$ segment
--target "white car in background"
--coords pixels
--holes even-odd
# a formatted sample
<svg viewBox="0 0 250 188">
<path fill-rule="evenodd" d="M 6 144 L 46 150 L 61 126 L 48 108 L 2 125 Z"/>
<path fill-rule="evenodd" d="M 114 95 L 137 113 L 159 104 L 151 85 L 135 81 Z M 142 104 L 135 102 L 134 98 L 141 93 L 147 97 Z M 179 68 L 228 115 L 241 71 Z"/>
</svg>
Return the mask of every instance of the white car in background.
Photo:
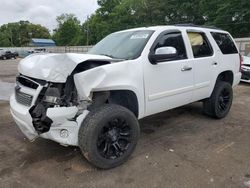
<svg viewBox="0 0 250 188">
<path fill-rule="evenodd" d="M 243 56 L 243 60 L 242 71 L 242 76 L 241 81 L 244 82 L 250 83 L 250 52 L 247 56 Z"/>
</svg>

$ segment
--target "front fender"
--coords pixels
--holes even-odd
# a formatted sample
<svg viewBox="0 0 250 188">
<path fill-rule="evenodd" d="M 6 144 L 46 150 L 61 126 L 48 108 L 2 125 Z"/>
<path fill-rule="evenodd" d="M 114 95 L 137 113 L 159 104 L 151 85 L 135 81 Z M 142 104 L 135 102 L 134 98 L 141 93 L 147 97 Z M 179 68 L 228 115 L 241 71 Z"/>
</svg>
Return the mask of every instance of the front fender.
<svg viewBox="0 0 250 188">
<path fill-rule="evenodd" d="M 139 118 L 142 118 L 144 114 L 144 95 L 143 78 L 143 74 L 142 69 L 140 63 L 125 61 L 127 62 L 123 62 L 97 67 L 74 75 L 74 80 L 77 91 L 79 96 L 81 100 L 90 100 L 90 96 L 92 92 L 99 91 L 124 90 L 128 90 L 132 91 L 136 94 L 138 102 L 139 108 Z"/>
</svg>

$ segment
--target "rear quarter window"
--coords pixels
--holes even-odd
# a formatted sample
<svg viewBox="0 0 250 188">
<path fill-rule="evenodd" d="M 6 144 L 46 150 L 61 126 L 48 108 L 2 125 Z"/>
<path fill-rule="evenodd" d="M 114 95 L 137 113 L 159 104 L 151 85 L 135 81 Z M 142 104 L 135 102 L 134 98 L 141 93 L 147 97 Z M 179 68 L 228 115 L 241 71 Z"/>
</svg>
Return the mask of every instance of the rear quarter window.
<svg viewBox="0 0 250 188">
<path fill-rule="evenodd" d="M 223 54 L 237 54 L 238 52 L 238 51 L 234 43 L 232 38 L 231 38 L 229 34 L 221 33 L 212 32 L 211 34 L 216 42 L 220 49 Z"/>
</svg>

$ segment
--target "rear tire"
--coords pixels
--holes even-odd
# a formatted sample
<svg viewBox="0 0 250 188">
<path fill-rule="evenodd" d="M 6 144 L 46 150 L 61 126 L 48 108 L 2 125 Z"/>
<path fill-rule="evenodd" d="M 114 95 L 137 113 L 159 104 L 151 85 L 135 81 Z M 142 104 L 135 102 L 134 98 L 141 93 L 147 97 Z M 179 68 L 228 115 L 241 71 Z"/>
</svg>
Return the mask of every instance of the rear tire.
<svg viewBox="0 0 250 188">
<path fill-rule="evenodd" d="M 203 103 L 203 113 L 211 117 L 219 119 L 223 118 L 227 115 L 230 110 L 232 104 L 233 98 L 233 91 L 232 87 L 228 82 L 220 81 L 216 83 L 214 90 L 210 98 L 206 99 Z"/>
<path fill-rule="evenodd" d="M 79 139 L 79 146 L 83 154 L 88 161 L 95 166 L 99 168 L 106 169 L 113 168 L 120 165 L 126 161 L 135 149 L 139 137 L 140 131 L 139 124 L 137 119 L 133 113 L 127 109 L 118 105 L 114 105 L 108 104 L 101 107 L 95 109 L 91 111 L 83 122 L 80 128 L 78 137 Z"/>
</svg>

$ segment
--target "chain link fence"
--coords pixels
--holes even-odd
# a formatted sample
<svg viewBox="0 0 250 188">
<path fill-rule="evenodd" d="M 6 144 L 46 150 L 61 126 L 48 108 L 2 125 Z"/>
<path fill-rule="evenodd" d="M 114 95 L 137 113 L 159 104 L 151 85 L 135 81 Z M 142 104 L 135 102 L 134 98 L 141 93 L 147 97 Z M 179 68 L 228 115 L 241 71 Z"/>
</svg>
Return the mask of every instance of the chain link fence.
<svg viewBox="0 0 250 188">
<path fill-rule="evenodd" d="M 239 52 L 243 55 L 250 55 L 250 38 L 238 38 L 236 39 L 235 40 L 237 45 L 239 50 L 241 51 Z"/>
<path fill-rule="evenodd" d="M 86 53 L 93 47 L 91 46 L 56 46 L 54 47 L 15 47 L 1 48 L 0 46 L 0 49 L 2 49 L 6 51 L 16 52 L 18 53 L 20 57 L 25 57 L 33 53 L 39 52 L 56 53 Z"/>
<path fill-rule="evenodd" d="M 24 57 L 34 52 L 38 49 L 45 49 L 46 52 L 51 53 L 86 53 L 94 46 L 57 46 L 55 47 L 23 47 L 5 48 L 1 48 L 0 46 L 0 49 L 8 50 L 14 52 L 18 52 L 20 56 L 20 57 Z M 250 38 L 236 38 L 235 40 L 238 47 L 242 55 L 246 55 L 250 54 Z"/>
</svg>

